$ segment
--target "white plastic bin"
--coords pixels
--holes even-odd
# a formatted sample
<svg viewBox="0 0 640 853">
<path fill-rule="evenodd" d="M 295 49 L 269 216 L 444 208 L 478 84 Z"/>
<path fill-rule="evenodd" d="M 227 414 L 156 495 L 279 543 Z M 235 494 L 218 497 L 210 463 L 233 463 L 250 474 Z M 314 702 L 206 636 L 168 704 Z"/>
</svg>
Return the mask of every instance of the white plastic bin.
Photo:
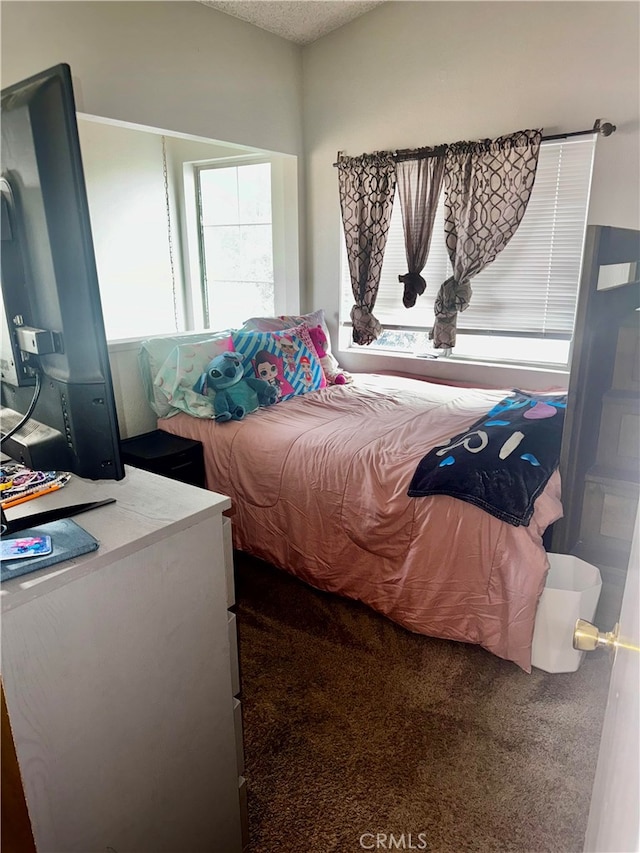
<svg viewBox="0 0 640 853">
<path fill-rule="evenodd" d="M 592 622 L 597 606 L 602 584 L 599 570 L 594 566 L 572 555 L 548 554 L 550 565 L 545 586 L 539 602 L 535 622 L 532 649 L 532 665 L 551 673 L 573 672 L 577 670 L 585 653 L 573 649 L 573 636 L 576 620 L 581 618 Z"/>
</svg>

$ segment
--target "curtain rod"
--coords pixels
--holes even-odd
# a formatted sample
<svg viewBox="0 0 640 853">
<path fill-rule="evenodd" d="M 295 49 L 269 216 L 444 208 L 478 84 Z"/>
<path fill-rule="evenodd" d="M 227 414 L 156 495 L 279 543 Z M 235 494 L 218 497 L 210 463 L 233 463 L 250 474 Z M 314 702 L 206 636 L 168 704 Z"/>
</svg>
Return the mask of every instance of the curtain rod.
<svg viewBox="0 0 640 853">
<path fill-rule="evenodd" d="M 617 126 L 597 118 L 592 128 L 578 131 L 542 136 L 540 141 L 553 141 L 577 136 L 598 134 L 605 137 L 612 135 L 617 130 Z M 392 154 L 393 158 L 397 160 L 420 159 L 440 154 L 447 150 L 448 145 L 441 145 L 433 148 L 428 147 L 416 149 L 400 149 Z M 332 165 L 337 168 L 340 159 L 343 155 L 342 151 L 338 151 L 338 161 Z"/>
<path fill-rule="evenodd" d="M 616 131 L 617 127 L 611 123 L 597 119 L 592 129 L 551 135 L 546 136 L 542 136 L 542 141 L 549 141 L 584 135 L 591 135 L 595 133 L 608 137 Z"/>
</svg>

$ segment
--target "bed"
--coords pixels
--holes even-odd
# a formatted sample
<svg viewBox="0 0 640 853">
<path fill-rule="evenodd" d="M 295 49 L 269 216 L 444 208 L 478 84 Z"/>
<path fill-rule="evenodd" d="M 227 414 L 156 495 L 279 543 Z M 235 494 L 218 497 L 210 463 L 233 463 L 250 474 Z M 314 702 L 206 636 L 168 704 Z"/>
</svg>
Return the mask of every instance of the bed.
<svg viewBox="0 0 640 853">
<path fill-rule="evenodd" d="M 486 390 L 447 386 L 409 378 L 357 374 L 352 384 L 327 386 L 252 413 L 243 420 L 221 423 L 182 412 L 158 419 L 160 429 L 203 443 L 207 487 L 232 497 L 234 546 L 292 573 L 315 588 L 359 600 L 409 630 L 429 636 L 477 644 L 529 672 L 531 668 L 531 646 L 536 609 L 549 565 L 542 540 L 545 529 L 562 515 L 559 473 L 554 471 L 535 500 L 530 522 L 516 527 L 463 500 L 445 495 L 409 497 L 406 490 L 422 457 L 488 414 L 511 390 Z"/>
</svg>

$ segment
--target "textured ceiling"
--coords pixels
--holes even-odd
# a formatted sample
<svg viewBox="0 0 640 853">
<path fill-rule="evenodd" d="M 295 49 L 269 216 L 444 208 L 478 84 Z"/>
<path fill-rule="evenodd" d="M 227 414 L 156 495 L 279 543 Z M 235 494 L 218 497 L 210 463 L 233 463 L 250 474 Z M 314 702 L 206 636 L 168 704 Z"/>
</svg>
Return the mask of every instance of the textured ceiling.
<svg viewBox="0 0 640 853">
<path fill-rule="evenodd" d="M 248 22 L 301 45 L 309 43 L 382 4 L 386 0 L 305 0 L 239 0 L 235 3 L 231 0 L 200 0 L 203 4 Z"/>
</svg>

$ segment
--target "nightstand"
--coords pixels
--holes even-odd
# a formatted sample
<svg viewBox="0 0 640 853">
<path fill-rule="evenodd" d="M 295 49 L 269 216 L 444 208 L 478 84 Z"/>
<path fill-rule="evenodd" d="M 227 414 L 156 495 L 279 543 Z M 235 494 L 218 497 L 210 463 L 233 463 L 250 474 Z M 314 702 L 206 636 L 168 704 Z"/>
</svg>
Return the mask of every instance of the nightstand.
<svg viewBox="0 0 640 853">
<path fill-rule="evenodd" d="M 123 440 L 121 444 L 122 461 L 126 464 L 186 483 L 204 488 L 205 484 L 203 449 L 200 442 L 169 434 L 161 430 L 154 431 Z"/>
</svg>

